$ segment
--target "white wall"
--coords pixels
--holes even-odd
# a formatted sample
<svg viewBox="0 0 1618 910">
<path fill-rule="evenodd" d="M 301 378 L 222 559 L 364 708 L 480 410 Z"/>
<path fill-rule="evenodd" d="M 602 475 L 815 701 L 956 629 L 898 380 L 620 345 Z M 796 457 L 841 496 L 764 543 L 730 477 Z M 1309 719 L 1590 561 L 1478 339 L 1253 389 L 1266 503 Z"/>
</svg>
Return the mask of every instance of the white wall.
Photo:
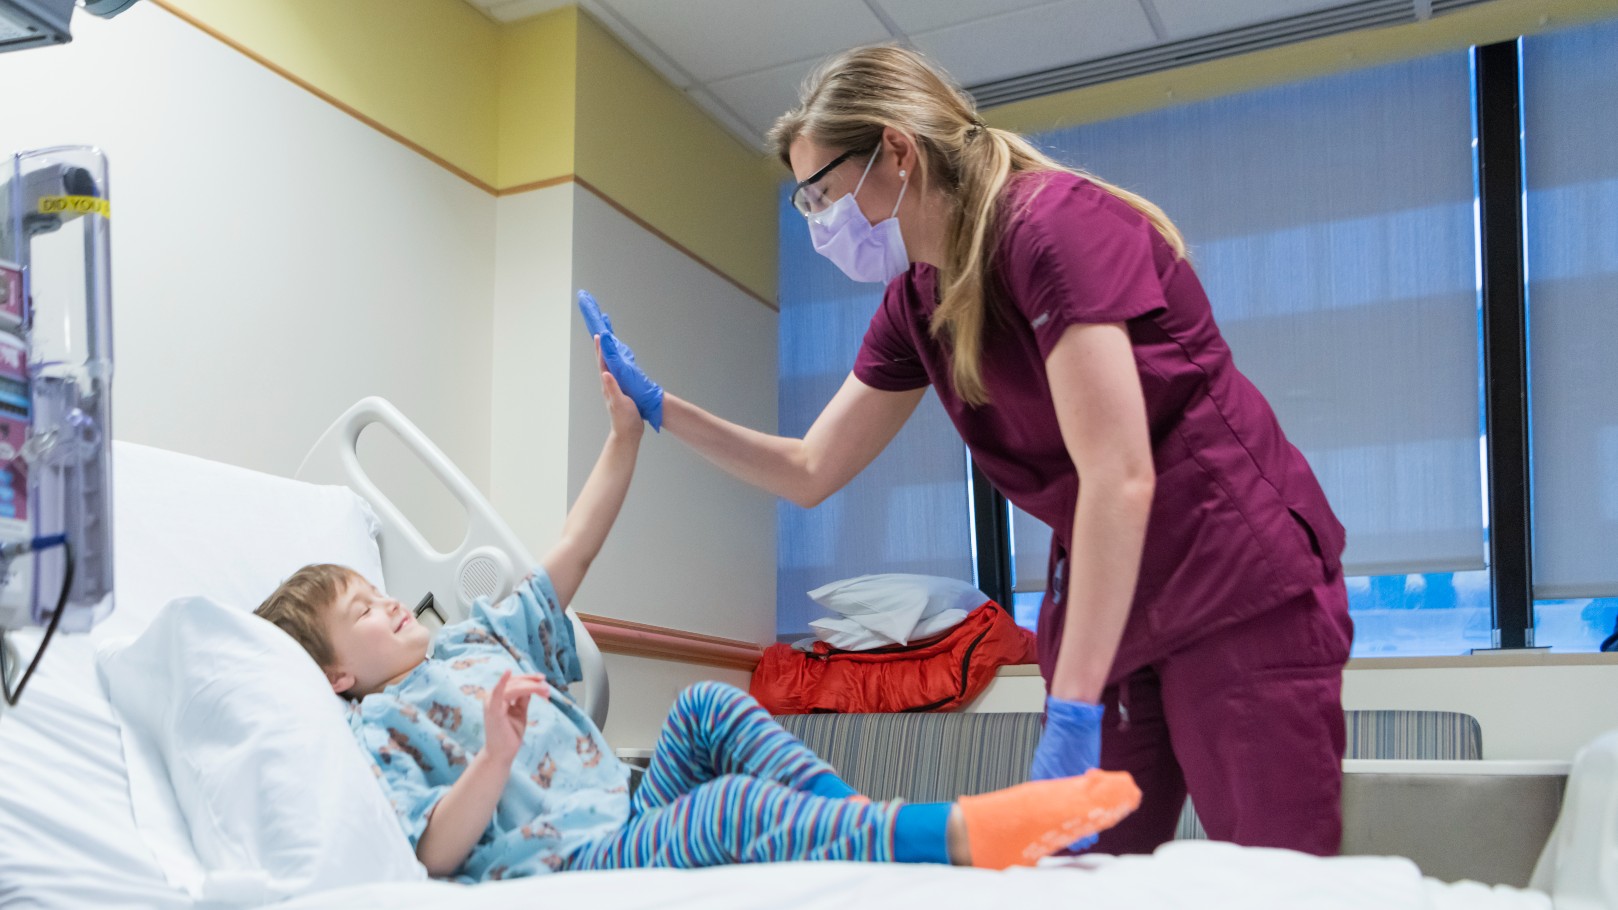
<svg viewBox="0 0 1618 910">
<path fill-rule="evenodd" d="M 575 601 L 579 610 L 757 643 L 773 642 L 775 602 L 775 499 L 716 470 L 671 436 L 648 431 L 642 443 L 638 471 L 619 523 Z M 743 425 L 773 432 L 777 424 L 777 314 L 583 189 L 577 189 L 574 206 L 574 282 L 594 294 L 651 377 L 665 388 Z M 598 455 L 609 425 L 592 352 L 580 316 L 573 316 L 568 477 L 569 497 L 576 496 Z"/>
<path fill-rule="evenodd" d="M 746 690 L 750 677 L 749 672 L 631 655 L 609 654 L 606 659 L 611 688 L 610 713 L 603 732 L 614 748 L 649 749 L 654 745 L 675 695 L 683 688 L 698 681 L 715 680 L 726 682 Z"/>
<path fill-rule="evenodd" d="M 569 359 L 588 355 L 587 343 L 569 315 L 574 312 L 572 276 L 574 185 L 569 183 L 498 199 L 494 292 L 490 500 L 538 559 L 559 536 L 568 505 Z"/>
<path fill-rule="evenodd" d="M 493 313 L 491 501 L 538 558 L 555 542 L 566 514 L 598 457 L 608 429 L 592 347 L 574 300 L 579 287 L 593 292 L 655 380 L 745 424 L 774 430 L 776 419 L 776 314 L 574 182 L 498 200 Z M 647 432 L 626 506 L 572 605 L 581 612 L 763 643 L 772 641 L 775 577 L 775 501 L 711 468 L 672 438 Z M 607 655 L 613 697 L 606 733 L 617 747 L 650 748 L 677 691 L 700 679 L 719 679 L 746 687 L 747 672 L 623 655 Z"/>
<path fill-rule="evenodd" d="M 284 475 L 295 473 L 308 447 L 341 411 L 363 395 L 383 394 L 410 416 L 481 486 L 489 481 L 491 308 L 495 250 L 495 205 L 491 196 L 150 3 L 138 5 L 112 22 L 77 15 L 72 45 L 0 56 L 0 152 L 77 143 L 100 145 L 111 165 L 115 340 L 114 433 L 117 437 Z M 450 520 L 446 500 L 416 493 L 410 472 L 390 463 L 375 466 L 379 481 L 407 511 L 430 523 Z"/>
<path fill-rule="evenodd" d="M 580 611 L 758 643 L 773 642 L 776 568 L 775 500 L 722 474 L 669 435 L 646 432 L 636 475 L 619 521 L 574 602 Z M 777 422 L 777 314 L 587 191 L 573 186 L 573 283 L 593 293 L 653 379 L 670 390 L 744 425 L 774 431 Z M 620 747 L 650 748 L 677 691 L 695 681 L 714 678 L 746 688 L 749 673 L 618 654 L 608 656 L 613 700 L 606 733 Z M 609 427 L 592 349 L 570 296 L 567 496 L 576 497 L 595 462 Z"/>
</svg>

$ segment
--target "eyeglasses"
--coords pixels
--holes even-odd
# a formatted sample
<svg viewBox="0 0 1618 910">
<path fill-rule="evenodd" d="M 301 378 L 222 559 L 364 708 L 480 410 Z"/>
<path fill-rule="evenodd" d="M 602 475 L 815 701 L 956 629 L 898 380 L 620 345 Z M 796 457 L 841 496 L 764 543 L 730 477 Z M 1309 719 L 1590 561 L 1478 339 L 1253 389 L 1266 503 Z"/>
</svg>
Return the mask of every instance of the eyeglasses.
<svg viewBox="0 0 1618 910">
<path fill-rule="evenodd" d="M 849 150 L 839 155 L 826 165 L 804 180 L 796 184 L 790 197 L 792 205 L 806 217 L 827 208 L 831 200 L 815 184 L 844 162 L 860 153 L 854 150 Z"/>
</svg>

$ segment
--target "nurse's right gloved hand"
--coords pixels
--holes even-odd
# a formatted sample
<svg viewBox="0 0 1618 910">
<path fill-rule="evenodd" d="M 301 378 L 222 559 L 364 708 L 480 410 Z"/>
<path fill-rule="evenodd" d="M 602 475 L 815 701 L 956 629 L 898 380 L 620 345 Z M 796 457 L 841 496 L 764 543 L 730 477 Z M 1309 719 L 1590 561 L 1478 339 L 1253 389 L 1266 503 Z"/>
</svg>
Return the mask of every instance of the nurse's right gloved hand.
<svg viewBox="0 0 1618 910">
<path fill-rule="evenodd" d="M 579 290 L 577 300 L 578 306 L 586 324 L 588 334 L 592 337 L 609 335 L 613 334 L 613 327 L 609 316 L 603 312 L 591 294 L 583 290 Z"/>
<path fill-rule="evenodd" d="M 636 405 L 642 418 L 657 432 L 661 429 L 664 393 L 662 388 L 648 377 L 636 362 L 632 350 L 609 332 L 600 336 L 603 361 L 621 389 Z"/>
<path fill-rule="evenodd" d="M 1033 759 L 1030 775 L 1031 780 L 1040 780 L 1076 776 L 1098 767 L 1100 762 L 1101 726 L 1104 709 L 1101 705 L 1047 696 L 1045 727 Z M 1097 841 L 1092 835 L 1070 845 L 1070 850 L 1086 849 Z"/>
<path fill-rule="evenodd" d="M 640 414 L 655 430 L 660 432 L 662 420 L 663 389 L 650 379 L 637 364 L 632 349 L 615 337 L 611 320 L 602 310 L 589 292 L 580 289 L 577 299 L 578 306 L 589 334 L 601 340 L 602 358 L 622 391 L 635 403 Z"/>
</svg>

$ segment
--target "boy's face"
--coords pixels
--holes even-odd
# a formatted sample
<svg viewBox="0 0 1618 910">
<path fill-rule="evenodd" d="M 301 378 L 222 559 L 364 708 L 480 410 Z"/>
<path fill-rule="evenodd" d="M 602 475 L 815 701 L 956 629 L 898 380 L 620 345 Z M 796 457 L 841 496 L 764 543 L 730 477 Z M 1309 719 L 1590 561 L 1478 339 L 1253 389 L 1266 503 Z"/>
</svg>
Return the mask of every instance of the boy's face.
<svg viewBox="0 0 1618 910">
<path fill-rule="evenodd" d="M 355 577 L 349 581 L 325 617 L 326 630 L 333 650 L 334 663 L 325 670 L 336 693 L 359 697 L 376 692 L 405 675 L 426 659 L 431 635 L 399 601 L 383 597 L 363 578 Z"/>
</svg>

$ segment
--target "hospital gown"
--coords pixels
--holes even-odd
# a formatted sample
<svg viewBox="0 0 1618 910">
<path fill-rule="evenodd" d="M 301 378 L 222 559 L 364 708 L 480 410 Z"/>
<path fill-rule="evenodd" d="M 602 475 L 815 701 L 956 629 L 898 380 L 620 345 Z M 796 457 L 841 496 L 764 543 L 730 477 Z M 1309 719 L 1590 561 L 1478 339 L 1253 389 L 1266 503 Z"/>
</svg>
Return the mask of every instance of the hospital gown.
<svg viewBox="0 0 1618 910">
<path fill-rule="evenodd" d="M 445 627 L 433 639 L 428 658 L 398 682 L 364 698 L 351 711 L 351 725 L 375 761 L 382 783 L 414 848 L 425 829 L 429 815 L 484 743 L 484 698 L 504 673 L 543 673 L 551 685 L 550 697 L 530 699 L 528 726 L 495 815 L 458 876 L 469 881 L 533 874 L 562 867 L 566 856 L 583 843 L 617 831 L 629 817 L 628 769 L 617 759 L 590 718 L 566 695 L 566 682 L 580 678 L 569 625 L 547 575 L 538 570 L 501 603 L 475 602 L 469 620 Z"/>
</svg>

